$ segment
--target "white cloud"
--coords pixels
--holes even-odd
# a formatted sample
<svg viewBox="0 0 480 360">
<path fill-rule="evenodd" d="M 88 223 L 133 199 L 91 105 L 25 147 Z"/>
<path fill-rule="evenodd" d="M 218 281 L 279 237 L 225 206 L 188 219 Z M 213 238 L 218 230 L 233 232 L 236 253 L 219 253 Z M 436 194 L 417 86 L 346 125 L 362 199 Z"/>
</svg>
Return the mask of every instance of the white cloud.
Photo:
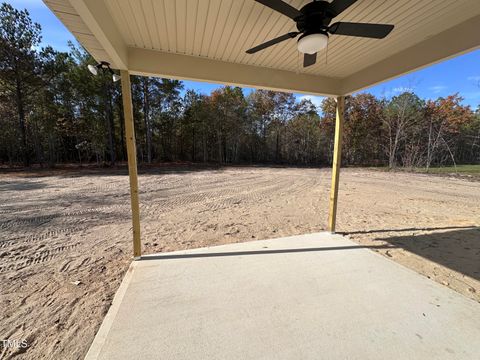
<svg viewBox="0 0 480 360">
<path fill-rule="evenodd" d="M 429 87 L 429 90 L 436 94 L 438 94 L 447 89 L 447 86 L 441 85 L 437 85 L 435 86 Z"/>
<path fill-rule="evenodd" d="M 392 90 L 392 93 L 398 93 L 413 92 L 414 90 L 414 88 L 412 87 L 397 87 Z"/>
<path fill-rule="evenodd" d="M 382 92 L 382 96 L 386 98 L 390 98 L 406 92 L 413 92 L 415 91 L 415 87 L 401 86 L 390 89 L 384 89 Z"/>
<path fill-rule="evenodd" d="M 309 100 L 317 107 L 321 106 L 321 104 L 323 100 L 325 97 L 320 96 L 304 95 L 298 98 L 299 101 L 305 100 Z"/>
<path fill-rule="evenodd" d="M 480 76 L 469 76 L 467 79 L 468 81 L 479 82 L 480 82 Z"/>
</svg>

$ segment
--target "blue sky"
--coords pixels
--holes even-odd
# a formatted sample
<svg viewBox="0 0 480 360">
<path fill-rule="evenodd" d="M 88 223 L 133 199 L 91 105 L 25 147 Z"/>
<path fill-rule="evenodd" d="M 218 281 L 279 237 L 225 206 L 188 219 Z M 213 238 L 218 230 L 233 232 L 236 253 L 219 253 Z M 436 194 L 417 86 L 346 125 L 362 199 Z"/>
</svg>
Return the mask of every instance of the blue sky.
<svg viewBox="0 0 480 360">
<path fill-rule="evenodd" d="M 470 105 L 475 109 L 480 105 L 480 49 L 470 53 L 429 67 L 370 88 L 365 90 L 379 96 L 391 97 L 408 89 L 412 90 L 424 99 L 434 99 L 441 96 L 446 96 L 458 92 L 465 98 L 464 103 Z M 41 0 L 6 0 L 16 8 L 26 8 L 33 20 L 42 25 L 43 45 L 51 45 L 59 51 L 68 51 L 67 41 L 75 39 L 63 25 L 50 11 Z M 191 88 L 207 94 L 221 85 L 199 82 L 185 81 L 185 88 Z M 308 97 L 316 104 L 320 103 L 322 97 L 308 96 L 297 94 L 297 98 Z M 251 89 L 245 89 L 244 93 L 248 93 Z"/>
</svg>

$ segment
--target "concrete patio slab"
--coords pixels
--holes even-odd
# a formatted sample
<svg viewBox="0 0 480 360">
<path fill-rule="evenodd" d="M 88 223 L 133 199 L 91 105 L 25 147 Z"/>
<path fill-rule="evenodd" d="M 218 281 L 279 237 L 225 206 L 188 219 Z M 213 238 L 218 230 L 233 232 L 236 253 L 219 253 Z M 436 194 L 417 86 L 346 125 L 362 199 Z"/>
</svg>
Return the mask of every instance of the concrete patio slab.
<svg viewBox="0 0 480 360">
<path fill-rule="evenodd" d="M 370 359 L 480 359 L 480 304 L 465 297 L 338 235 L 318 233 L 277 239 L 258 241 L 147 256 L 133 262 L 85 359 Z"/>
</svg>

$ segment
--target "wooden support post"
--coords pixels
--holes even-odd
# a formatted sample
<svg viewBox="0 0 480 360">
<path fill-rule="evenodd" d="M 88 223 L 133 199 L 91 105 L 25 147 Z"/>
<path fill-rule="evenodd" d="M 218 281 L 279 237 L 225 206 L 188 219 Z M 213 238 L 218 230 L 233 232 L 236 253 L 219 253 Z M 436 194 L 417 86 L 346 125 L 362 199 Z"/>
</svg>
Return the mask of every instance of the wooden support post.
<svg viewBox="0 0 480 360">
<path fill-rule="evenodd" d="M 330 199 L 328 227 L 328 231 L 335 233 L 336 222 L 336 218 L 338 195 L 339 180 L 341 161 L 342 139 L 344 115 L 345 99 L 342 95 L 341 97 L 337 97 L 336 120 L 334 144 L 334 149 L 332 169 L 332 177 Z"/>
<path fill-rule="evenodd" d="M 139 198 L 138 193 L 137 161 L 136 152 L 135 134 L 133 114 L 131 90 L 130 75 L 127 70 L 121 70 L 121 76 L 122 92 L 124 115 L 126 143 L 127 147 L 130 188 L 133 232 L 133 253 L 135 258 L 139 258 L 141 254 L 140 223 Z"/>
</svg>

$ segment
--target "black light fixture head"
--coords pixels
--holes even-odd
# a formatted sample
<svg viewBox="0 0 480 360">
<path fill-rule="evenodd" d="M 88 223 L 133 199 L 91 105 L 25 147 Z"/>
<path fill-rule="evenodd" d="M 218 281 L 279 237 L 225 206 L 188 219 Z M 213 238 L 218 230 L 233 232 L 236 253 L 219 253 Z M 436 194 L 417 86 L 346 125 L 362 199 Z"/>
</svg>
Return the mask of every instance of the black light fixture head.
<svg viewBox="0 0 480 360">
<path fill-rule="evenodd" d="M 95 65 L 88 64 L 90 65 L 87 66 L 89 71 L 94 75 L 97 75 L 99 70 L 106 71 L 108 71 L 112 76 L 112 78 L 113 82 L 117 82 L 121 79 L 120 75 L 114 73 L 114 72 L 110 67 L 110 63 L 109 63 L 105 61 L 102 61 Z"/>
</svg>

